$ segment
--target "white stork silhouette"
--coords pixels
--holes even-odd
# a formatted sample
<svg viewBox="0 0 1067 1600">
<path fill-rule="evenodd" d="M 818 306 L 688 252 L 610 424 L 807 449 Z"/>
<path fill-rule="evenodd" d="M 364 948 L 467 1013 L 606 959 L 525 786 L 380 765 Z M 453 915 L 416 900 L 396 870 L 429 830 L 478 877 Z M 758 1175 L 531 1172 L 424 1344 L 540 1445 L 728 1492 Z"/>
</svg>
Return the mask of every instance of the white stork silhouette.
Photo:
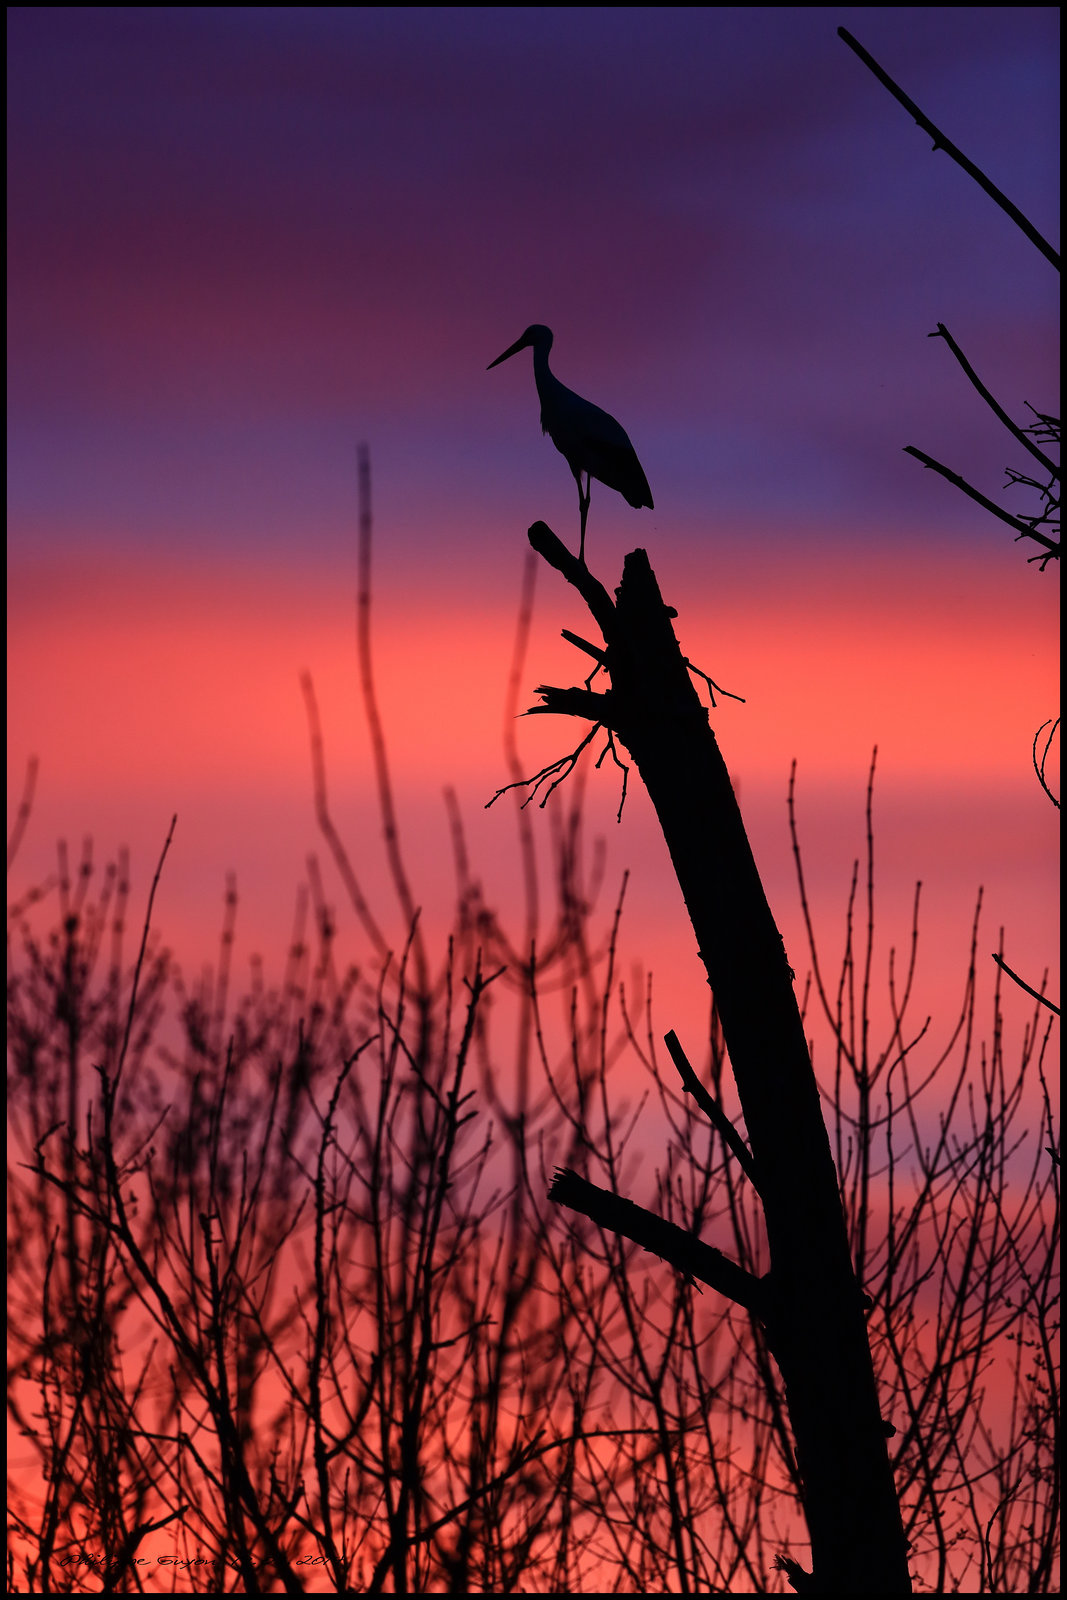
<svg viewBox="0 0 1067 1600">
<path fill-rule="evenodd" d="M 654 507 L 649 485 L 628 435 L 615 418 L 563 385 L 549 369 L 548 356 L 554 338 L 548 326 L 533 324 L 508 349 L 488 366 L 489 370 L 528 346 L 532 347 L 535 381 L 540 402 L 542 428 L 566 459 L 578 486 L 581 526 L 580 560 L 584 565 L 584 543 L 592 477 L 619 492 L 633 508 Z"/>
</svg>

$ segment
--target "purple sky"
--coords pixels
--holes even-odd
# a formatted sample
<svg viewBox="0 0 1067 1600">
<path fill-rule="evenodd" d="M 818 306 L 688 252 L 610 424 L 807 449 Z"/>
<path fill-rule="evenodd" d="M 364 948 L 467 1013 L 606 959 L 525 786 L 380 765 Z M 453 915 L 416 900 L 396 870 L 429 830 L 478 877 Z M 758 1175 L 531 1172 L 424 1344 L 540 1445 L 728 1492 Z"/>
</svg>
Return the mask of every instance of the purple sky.
<svg viewBox="0 0 1067 1600">
<path fill-rule="evenodd" d="M 980 190 L 924 137 L 834 32 L 843 23 L 1046 233 L 1056 234 L 1056 8 L 37 8 L 10 11 L 11 506 L 15 557 L 91 525 L 108 542 L 215 550 L 290 546 L 294 525 L 317 524 L 317 555 L 332 560 L 351 523 L 353 437 L 372 443 L 381 511 L 401 521 L 429 520 L 420 557 L 433 562 L 443 528 L 491 550 L 497 522 L 528 494 L 548 520 L 571 512 L 572 483 L 538 433 L 527 357 L 487 379 L 484 366 L 535 319 L 553 326 L 558 374 L 620 417 L 635 441 L 656 495 L 657 525 L 669 539 L 824 536 L 928 533 L 933 510 L 942 539 L 1001 541 L 1002 535 L 900 453 L 912 441 L 999 489 L 1003 450 L 945 348 L 924 336 L 944 319 L 995 391 L 1016 406 L 1051 396 L 1056 275 Z"/>
</svg>

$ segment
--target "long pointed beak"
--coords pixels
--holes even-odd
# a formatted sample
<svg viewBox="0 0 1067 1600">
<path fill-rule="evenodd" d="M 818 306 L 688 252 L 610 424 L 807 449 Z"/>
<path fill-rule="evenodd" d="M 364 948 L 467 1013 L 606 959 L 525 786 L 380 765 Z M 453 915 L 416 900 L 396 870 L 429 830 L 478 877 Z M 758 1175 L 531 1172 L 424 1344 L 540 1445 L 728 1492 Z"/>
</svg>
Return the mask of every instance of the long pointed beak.
<svg viewBox="0 0 1067 1600">
<path fill-rule="evenodd" d="M 486 370 L 490 370 L 519 351 L 527 346 L 527 341 L 524 335 L 487 366 Z"/>
</svg>

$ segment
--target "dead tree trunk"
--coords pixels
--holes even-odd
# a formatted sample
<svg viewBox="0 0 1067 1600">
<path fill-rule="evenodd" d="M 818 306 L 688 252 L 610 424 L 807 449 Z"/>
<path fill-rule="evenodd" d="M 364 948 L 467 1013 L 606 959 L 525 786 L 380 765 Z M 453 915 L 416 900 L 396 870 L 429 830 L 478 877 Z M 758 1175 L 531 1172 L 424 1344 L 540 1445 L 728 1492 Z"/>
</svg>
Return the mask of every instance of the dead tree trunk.
<svg viewBox="0 0 1067 1600">
<path fill-rule="evenodd" d="M 910 1594 L 906 1546 L 875 1386 L 861 1290 L 854 1275 L 833 1160 L 783 942 L 770 911 L 722 756 L 689 674 L 646 554 L 640 549 L 627 556 L 616 604 L 543 522 L 529 532 L 531 545 L 582 594 L 603 634 L 605 650 L 584 647 L 600 659 L 611 677 L 608 692 L 542 687 L 540 711 L 581 716 L 610 730 L 630 753 L 656 808 L 716 1002 L 751 1145 L 753 1175 L 764 1207 L 771 1265 L 766 1279 L 731 1282 L 714 1264 L 700 1276 L 759 1314 L 784 1383 L 813 1553 L 814 1574 L 802 1585 L 823 1594 Z M 553 1187 L 554 1198 L 583 1210 L 565 1174 Z"/>
</svg>

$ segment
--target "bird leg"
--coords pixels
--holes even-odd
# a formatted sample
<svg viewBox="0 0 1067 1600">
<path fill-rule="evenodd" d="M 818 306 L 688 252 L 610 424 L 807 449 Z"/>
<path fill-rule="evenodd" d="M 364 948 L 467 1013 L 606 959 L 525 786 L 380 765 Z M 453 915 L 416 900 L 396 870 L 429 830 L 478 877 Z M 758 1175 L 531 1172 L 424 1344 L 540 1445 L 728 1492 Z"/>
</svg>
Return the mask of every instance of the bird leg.
<svg viewBox="0 0 1067 1600">
<path fill-rule="evenodd" d="M 580 552 L 579 559 L 581 564 L 585 565 L 584 550 L 586 531 L 586 523 L 591 493 L 591 475 L 587 473 L 584 494 L 582 484 L 582 473 L 576 470 L 575 475 L 578 486 L 580 514 Z"/>
</svg>

